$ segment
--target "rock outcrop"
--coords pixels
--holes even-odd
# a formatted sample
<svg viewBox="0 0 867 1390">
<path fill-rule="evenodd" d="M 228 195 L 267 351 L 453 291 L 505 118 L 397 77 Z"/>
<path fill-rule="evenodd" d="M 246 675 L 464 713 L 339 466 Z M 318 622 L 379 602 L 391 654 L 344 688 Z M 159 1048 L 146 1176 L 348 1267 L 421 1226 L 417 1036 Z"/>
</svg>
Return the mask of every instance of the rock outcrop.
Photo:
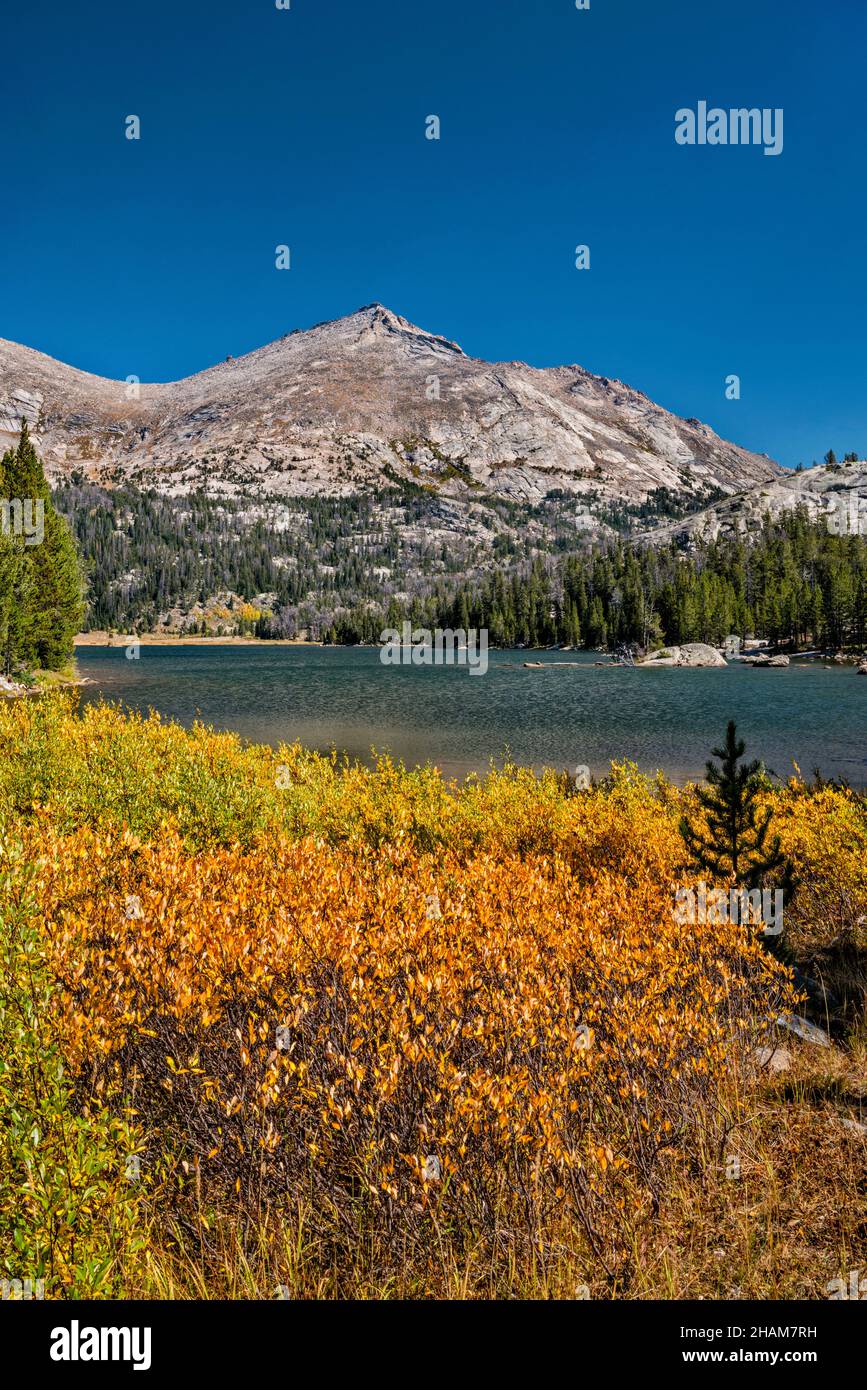
<svg viewBox="0 0 867 1390">
<path fill-rule="evenodd" d="M 719 501 L 678 521 L 666 521 L 652 531 L 645 532 L 643 538 L 656 541 L 677 538 L 757 535 L 766 516 L 776 521 L 800 506 L 812 521 L 822 521 L 833 535 L 867 535 L 867 460 L 825 464 L 801 470 L 781 470 L 777 477 L 747 489 L 738 497 Z"/>
<path fill-rule="evenodd" d="M 20 433 L 22 420 L 26 420 L 31 432 L 38 432 L 43 398 L 38 391 L 32 392 L 20 387 L 13 386 L 4 399 L 0 393 L 0 454 L 16 444 Z"/>
<path fill-rule="evenodd" d="M 717 649 L 705 643 L 688 643 L 678 646 L 663 648 L 637 664 L 642 667 L 725 667 L 728 663 Z"/>
</svg>

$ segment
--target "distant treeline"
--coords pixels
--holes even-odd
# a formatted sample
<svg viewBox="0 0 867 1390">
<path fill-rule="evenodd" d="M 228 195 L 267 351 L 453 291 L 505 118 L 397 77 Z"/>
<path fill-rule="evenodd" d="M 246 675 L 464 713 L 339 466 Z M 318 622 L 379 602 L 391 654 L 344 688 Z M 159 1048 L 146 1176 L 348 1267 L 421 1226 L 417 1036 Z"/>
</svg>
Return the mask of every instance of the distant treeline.
<svg viewBox="0 0 867 1390">
<path fill-rule="evenodd" d="M 72 526 L 86 569 L 88 584 L 87 626 L 91 629 L 154 631 L 169 613 L 178 613 L 183 624 L 195 609 L 228 592 L 247 600 L 268 595 L 267 610 L 251 627 L 260 636 L 291 637 L 303 630 L 318 638 L 342 614 L 386 605 L 391 594 L 427 593 L 437 580 L 454 581 L 479 572 L 487 563 L 513 567 L 541 548 L 552 553 L 575 544 L 574 502 L 567 508 L 558 496 L 534 506 L 501 499 L 476 499 L 471 520 L 463 508 L 405 480 L 374 495 L 272 499 L 213 498 L 200 491 L 176 498 L 131 488 L 103 489 L 77 478 L 56 490 L 53 500 Z"/>
<path fill-rule="evenodd" d="M 570 500 L 554 495 L 534 508 L 495 500 L 474 514 L 473 527 L 443 539 L 442 522 L 456 506 L 417 487 L 390 488 L 376 497 L 214 500 L 199 492 L 182 498 L 73 483 L 55 493 L 56 506 L 69 518 L 87 567 L 89 627 L 146 631 L 155 629 L 170 611 L 191 631 L 213 630 L 195 610 L 226 591 L 248 602 L 266 596 L 253 614 L 233 615 L 228 630 L 247 630 L 265 638 L 306 636 L 340 643 L 377 642 L 384 627 L 399 627 L 405 618 L 422 627 L 486 627 L 491 643 L 502 646 L 568 644 L 592 649 L 691 641 L 721 642 L 728 634 L 755 634 L 792 647 L 867 646 L 867 538 L 835 535 L 801 508 L 763 526 L 750 538 L 689 539 L 652 546 L 618 538 L 577 548 L 575 526 L 563 506 Z M 640 508 L 645 518 L 669 514 L 676 500 L 661 491 Z"/>
<path fill-rule="evenodd" d="M 375 578 L 375 567 L 396 563 L 397 541 L 374 526 L 370 498 L 306 499 L 302 509 L 289 509 L 289 525 L 284 514 L 254 515 L 251 503 L 209 498 L 203 492 L 176 499 L 133 489 L 105 490 L 96 486 L 69 484 L 54 492 L 56 505 L 70 520 L 85 564 L 88 583 L 88 624 L 89 628 L 151 631 L 173 609 L 185 613 L 227 591 L 248 599 L 261 594 L 273 595 L 274 608 L 310 604 L 322 594 L 328 609 L 381 598 L 381 586 Z"/>
<path fill-rule="evenodd" d="M 867 646 L 867 537 L 831 535 L 824 523 L 811 521 L 805 509 L 798 509 L 775 522 L 768 519 L 752 539 L 695 540 L 658 547 L 638 546 L 620 540 L 554 561 L 538 560 L 516 573 L 495 572 L 477 584 L 462 584 L 449 592 L 441 588 L 406 608 L 393 599 L 385 611 L 385 626 L 396 627 L 407 617 L 418 627 L 487 628 L 492 644 L 542 646 L 559 643 L 598 649 L 633 643 L 641 647 L 695 641 L 720 644 L 729 634 L 761 636 L 792 647 L 838 648 Z M 334 624 L 332 636 L 336 641 L 376 641 L 381 615 L 355 611 Z"/>
</svg>

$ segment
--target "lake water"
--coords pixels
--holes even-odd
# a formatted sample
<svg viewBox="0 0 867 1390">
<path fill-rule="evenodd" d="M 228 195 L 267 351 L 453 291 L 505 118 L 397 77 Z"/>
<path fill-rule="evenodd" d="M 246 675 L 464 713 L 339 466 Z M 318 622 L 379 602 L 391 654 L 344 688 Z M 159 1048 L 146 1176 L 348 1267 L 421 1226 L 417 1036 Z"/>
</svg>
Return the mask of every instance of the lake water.
<svg viewBox="0 0 867 1390">
<path fill-rule="evenodd" d="M 262 743 L 299 742 L 320 750 L 336 749 L 369 762 L 372 746 L 410 764 L 433 762 L 449 776 L 484 770 L 507 755 L 522 764 L 563 768 L 585 763 L 596 776 L 607 771 L 610 761 L 630 759 L 649 772 L 659 768 L 679 782 L 702 774 L 711 747 L 721 742 L 728 719 L 735 718 L 750 757 L 760 757 L 778 776 L 789 776 L 796 761 L 805 775 L 817 768 L 826 776 L 843 776 L 856 786 L 867 786 L 867 679 L 854 669 L 805 660 L 783 669 L 759 670 L 733 663 L 725 669 L 651 670 L 596 666 L 591 654 L 491 652 L 488 673 L 478 677 L 462 667 L 383 667 L 376 649 L 281 646 L 141 646 L 139 660 L 127 660 L 123 648 L 78 648 L 80 673 L 94 683 L 82 689 L 85 702 L 105 697 L 145 712 L 150 708 L 189 726 L 196 718 Z M 523 664 L 528 659 L 556 663 L 561 669 L 528 670 Z"/>
</svg>

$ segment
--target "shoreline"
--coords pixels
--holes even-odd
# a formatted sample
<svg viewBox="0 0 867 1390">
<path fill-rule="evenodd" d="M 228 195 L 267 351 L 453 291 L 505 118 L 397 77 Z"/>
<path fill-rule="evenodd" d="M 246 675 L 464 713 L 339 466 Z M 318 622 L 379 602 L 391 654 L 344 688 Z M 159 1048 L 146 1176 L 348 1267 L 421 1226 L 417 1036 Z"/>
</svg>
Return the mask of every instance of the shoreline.
<svg viewBox="0 0 867 1390">
<path fill-rule="evenodd" d="M 123 648 L 136 641 L 141 645 L 179 646 L 186 645 L 250 646 L 276 647 L 281 646 L 296 646 L 321 647 L 325 644 L 304 639 L 270 639 L 254 637 L 186 635 L 173 634 L 111 635 L 101 630 L 89 633 L 77 634 L 73 640 L 74 647 Z"/>
<path fill-rule="evenodd" d="M 73 648 L 123 649 L 135 642 L 142 646 L 183 647 L 187 646 L 238 647 L 297 647 L 319 649 L 344 647 L 377 650 L 382 644 L 373 643 L 327 643 L 317 640 L 294 638 L 271 639 L 252 636 L 222 635 L 224 636 L 150 633 L 137 636 L 133 634 L 110 634 L 104 630 L 75 634 Z M 614 655 L 600 650 L 556 645 L 540 646 L 489 647 L 491 651 L 555 655 L 579 652 L 587 658 L 596 657 L 592 664 L 598 667 L 622 666 L 626 669 L 661 668 L 669 663 L 645 658 L 629 663 L 619 662 Z M 849 652 L 823 653 L 813 649 L 803 652 L 796 651 L 785 653 L 792 662 L 811 660 L 831 665 L 864 665 L 864 655 Z M 725 657 L 725 665 L 752 665 L 759 651 Z M 537 669 L 550 665 L 583 667 L 587 661 L 573 661 L 566 662 L 527 661 L 524 666 Z M 702 669 L 711 663 L 685 663 L 677 669 Z"/>
</svg>

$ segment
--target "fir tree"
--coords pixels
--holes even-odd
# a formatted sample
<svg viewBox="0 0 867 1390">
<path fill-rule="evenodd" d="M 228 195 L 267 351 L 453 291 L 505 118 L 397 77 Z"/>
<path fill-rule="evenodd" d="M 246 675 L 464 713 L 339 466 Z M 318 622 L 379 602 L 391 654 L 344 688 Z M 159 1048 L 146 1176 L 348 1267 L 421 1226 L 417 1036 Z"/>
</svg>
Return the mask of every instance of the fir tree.
<svg viewBox="0 0 867 1390">
<path fill-rule="evenodd" d="M 39 516 L 39 530 L 32 538 L 11 534 L 3 537 L 5 550 L 0 560 L 0 639 L 4 669 L 8 675 L 17 667 L 61 668 L 72 656 L 72 640 L 84 616 L 82 576 L 75 546 L 68 524 L 53 507 L 43 468 L 23 420 L 18 447 L 6 453 L 0 462 L 0 497 L 30 509 L 31 516 Z"/>
<path fill-rule="evenodd" d="M 707 787 L 697 789 L 697 797 L 705 812 L 707 829 L 693 826 L 686 816 L 680 820 L 680 833 L 694 862 L 714 878 L 723 879 L 747 890 L 764 887 L 767 876 L 779 874 L 784 892 L 791 892 L 794 882 L 791 867 L 781 850 L 779 836 L 767 839 L 773 812 L 768 808 L 760 819 L 757 801 L 763 786 L 762 765 L 757 761 L 742 763 L 746 743 L 738 739 L 734 720 L 727 727 L 725 746 L 712 749 L 713 756 L 721 760 L 719 766 L 710 759 L 706 765 Z"/>
<path fill-rule="evenodd" d="M 0 666 L 4 675 L 11 676 L 18 666 L 29 663 L 28 654 L 32 652 L 32 576 L 23 543 L 19 538 L 0 534 Z"/>
</svg>

